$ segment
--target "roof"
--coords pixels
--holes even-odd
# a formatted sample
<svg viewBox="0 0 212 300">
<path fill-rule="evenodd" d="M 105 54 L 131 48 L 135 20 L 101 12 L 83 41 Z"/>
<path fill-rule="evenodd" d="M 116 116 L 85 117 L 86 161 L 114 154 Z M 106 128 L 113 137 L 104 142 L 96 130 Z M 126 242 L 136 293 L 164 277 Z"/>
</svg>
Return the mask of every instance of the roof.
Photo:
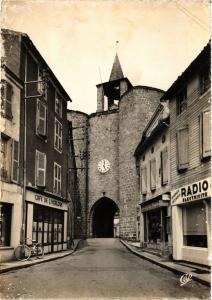
<svg viewBox="0 0 212 300">
<path fill-rule="evenodd" d="M 117 52 L 116 54 L 113 65 L 110 76 L 109 81 L 113 81 L 119 79 L 123 79 L 124 77 L 120 62 L 118 57 Z"/>
<path fill-rule="evenodd" d="M 7 29 L 2 29 L 0 30 L 4 33 L 2 34 L 16 35 L 21 37 L 26 46 L 28 46 L 37 56 L 42 64 L 43 64 L 50 75 L 50 76 L 56 84 L 61 93 L 63 94 L 66 100 L 72 102 L 72 101 L 70 97 L 63 87 L 60 82 L 55 75 L 46 62 L 43 57 L 37 49 L 27 34 L 25 33 L 20 32 Z"/>
<path fill-rule="evenodd" d="M 166 92 L 162 97 L 161 100 L 170 99 L 188 80 L 194 73 L 195 71 L 199 71 L 200 67 L 206 63 L 210 63 L 211 49 L 211 41 L 208 42 L 208 43 L 200 53 L 191 63 L 186 69 L 176 80 Z"/>
</svg>

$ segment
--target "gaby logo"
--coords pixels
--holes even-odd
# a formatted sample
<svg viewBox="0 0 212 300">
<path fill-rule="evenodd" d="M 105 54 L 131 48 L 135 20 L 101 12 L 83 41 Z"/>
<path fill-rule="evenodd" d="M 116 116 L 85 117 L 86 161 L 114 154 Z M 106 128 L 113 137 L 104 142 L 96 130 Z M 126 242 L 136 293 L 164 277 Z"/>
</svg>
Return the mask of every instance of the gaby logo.
<svg viewBox="0 0 212 300">
<path fill-rule="evenodd" d="M 185 273 L 187 274 L 183 274 L 180 278 L 180 284 L 181 282 L 180 286 L 182 286 L 186 284 L 191 281 L 192 281 L 192 274 L 191 274 Z"/>
</svg>

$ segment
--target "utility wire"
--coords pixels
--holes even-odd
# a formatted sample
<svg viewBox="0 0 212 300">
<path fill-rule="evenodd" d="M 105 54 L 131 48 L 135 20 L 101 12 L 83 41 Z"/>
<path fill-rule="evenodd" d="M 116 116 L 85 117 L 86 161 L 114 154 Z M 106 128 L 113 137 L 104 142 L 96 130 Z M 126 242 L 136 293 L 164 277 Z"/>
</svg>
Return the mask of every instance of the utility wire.
<svg viewBox="0 0 212 300">
<path fill-rule="evenodd" d="M 202 29 L 205 29 L 203 30 L 208 31 L 209 27 L 205 25 L 201 22 L 196 19 L 195 18 L 195 17 L 185 10 L 184 7 L 178 6 L 180 5 L 176 3 L 178 9 L 181 11 L 189 17 L 198 25 L 202 27 Z"/>
<path fill-rule="evenodd" d="M 178 3 L 178 7 L 179 6 L 183 9 L 189 14 L 203 25 L 207 27 L 208 28 L 209 28 L 208 24 L 199 18 L 195 15 L 191 13 L 188 9 L 181 4 Z"/>
</svg>

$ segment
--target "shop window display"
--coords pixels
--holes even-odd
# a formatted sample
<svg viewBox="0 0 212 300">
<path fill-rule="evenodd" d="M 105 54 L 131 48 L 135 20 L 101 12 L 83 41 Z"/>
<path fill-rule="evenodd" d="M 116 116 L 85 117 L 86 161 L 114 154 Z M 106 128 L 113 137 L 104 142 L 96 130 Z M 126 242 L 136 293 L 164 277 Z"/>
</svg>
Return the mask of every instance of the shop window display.
<svg viewBox="0 0 212 300">
<path fill-rule="evenodd" d="M 11 220 L 12 206 L 13 205 L 9 204 L 0 203 L 0 247 L 9 246 L 10 246 L 11 228 Z"/>
<path fill-rule="evenodd" d="M 38 205 L 34 205 L 33 224 L 33 240 L 35 240 L 43 244 L 44 246 L 48 246 L 48 251 L 50 252 L 60 250 L 58 249 L 62 250 L 62 245 L 58 245 L 63 243 L 63 211 L 59 211 L 55 209 Z"/>
<path fill-rule="evenodd" d="M 198 247 L 202 247 L 206 248 L 207 246 L 207 238 L 206 217 L 206 211 L 204 203 L 202 201 L 197 203 L 192 203 L 192 205 L 190 205 L 183 207 L 183 225 L 184 241 L 184 245 L 187 246 Z"/>
</svg>

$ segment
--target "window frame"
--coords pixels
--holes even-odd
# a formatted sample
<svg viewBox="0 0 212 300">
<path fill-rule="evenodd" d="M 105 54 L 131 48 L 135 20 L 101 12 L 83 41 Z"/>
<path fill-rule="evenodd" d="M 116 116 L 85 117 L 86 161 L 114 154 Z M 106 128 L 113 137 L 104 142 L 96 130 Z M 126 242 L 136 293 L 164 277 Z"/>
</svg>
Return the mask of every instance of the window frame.
<svg viewBox="0 0 212 300">
<path fill-rule="evenodd" d="M 35 156 L 35 185 L 40 188 L 45 188 L 46 186 L 46 170 L 47 160 L 46 153 L 40 151 L 36 149 Z M 38 179 L 39 170 L 45 171 L 44 172 L 44 181 L 43 185 L 38 184 L 38 180 L 37 177 Z M 42 155 L 44 155 L 44 169 L 40 168 L 38 168 L 39 164 L 39 157 L 40 153 Z"/>
<path fill-rule="evenodd" d="M 14 140 L 12 140 L 12 154 L 11 161 L 12 159 L 11 164 L 11 181 L 15 183 L 18 183 L 19 179 L 19 150 L 20 152 L 19 142 Z M 17 163 L 17 180 L 15 179 L 14 178 L 14 163 Z M 15 142 L 17 146 L 17 152 L 18 150 L 17 155 L 18 159 L 16 159 L 14 158 L 15 146 Z"/>
<path fill-rule="evenodd" d="M 11 179 L 11 161 L 12 163 L 11 157 L 12 151 L 11 153 L 12 147 L 12 139 L 9 137 L 2 134 L 1 135 L 1 142 L 4 141 L 5 141 L 5 149 L 4 166 L 0 168 L 6 172 L 6 176 L 2 176 L 1 173 L 2 171 L 0 173 L 0 180 L 3 181 L 9 182 Z M 2 150 L 2 145 L 1 148 Z"/>
<path fill-rule="evenodd" d="M 176 109 L 177 115 L 181 115 L 183 112 L 187 110 L 187 86 L 185 86 L 176 96 Z"/>
<path fill-rule="evenodd" d="M 54 146 L 55 150 L 56 150 L 60 153 L 62 153 L 62 147 L 63 149 L 62 141 L 63 143 L 62 134 L 63 130 L 62 123 L 55 117 L 54 133 Z M 56 127 L 57 125 L 55 124 L 59 124 L 60 126 L 58 128 L 59 132 L 61 132 L 61 137 L 59 133 L 57 133 Z M 59 145 L 61 142 L 61 149 L 59 149 Z M 58 142 L 61 141 L 60 143 Z"/>
<path fill-rule="evenodd" d="M 12 99 L 14 91 L 13 90 L 13 86 L 8 80 L 4 79 L 2 79 L 1 82 L 1 114 L 2 116 L 10 121 L 12 121 L 13 117 L 12 110 Z M 11 99 L 9 99 L 8 94 L 8 87 L 12 88 L 11 89 Z M 8 108 L 8 104 L 9 106 L 9 111 Z"/>
<path fill-rule="evenodd" d="M 204 142 L 205 138 L 207 140 L 209 136 L 211 138 L 210 132 L 207 136 L 207 131 L 205 134 L 204 132 L 204 124 L 203 124 L 205 119 L 204 116 L 204 114 L 208 112 L 210 115 L 210 119 L 209 117 L 210 122 L 209 131 L 211 131 L 211 111 L 210 107 L 208 107 L 201 111 L 201 114 L 199 116 L 199 139 L 200 145 L 199 143 L 200 149 L 199 148 L 200 155 L 200 159 L 203 160 L 207 158 L 211 157 L 211 148 L 208 150 L 204 149 Z"/>
<path fill-rule="evenodd" d="M 54 162 L 54 173 L 53 188 L 53 192 L 58 195 L 61 195 L 62 181 L 62 169 L 61 165 L 60 165 L 56 162 Z M 58 170 L 60 170 L 60 179 L 58 176 L 56 177 L 56 173 L 55 171 L 57 167 L 57 175 L 58 175 Z M 59 190 L 58 188 L 59 186 Z"/>
<path fill-rule="evenodd" d="M 211 65 L 207 64 L 200 70 L 199 77 L 199 82 L 200 96 L 207 92 L 209 90 L 211 81 L 211 75 L 210 66 Z"/>
<path fill-rule="evenodd" d="M 161 185 L 164 186 L 168 184 L 169 182 L 169 169 L 168 160 L 169 162 L 168 155 L 168 147 L 166 146 L 161 152 Z M 165 170 L 164 169 L 164 163 L 163 159 L 166 152 L 166 154 L 167 158 L 166 156 L 167 161 L 166 163 L 167 165 L 166 164 L 167 171 L 166 169 L 167 173 L 166 176 L 165 177 L 164 175 Z M 164 181 L 164 177 L 167 179 L 165 180 Z"/>
<path fill-rule="evenodd" d="M 189 129 L 188 125 L 185 125 L 185 126 L 178 129 L 176 133 L 176 144 L 177 160 L 177 170 L 179 171 L 183 171 L 188 169 L 189 165 Z M 187 132 L 187 147 L 184 148 L 187 149 L 187 162 L 184 163 L 180 162 L 181 160 L 180 158 L 181 144 L 179 140 L 180 140 L 180 132 L 184 130 L 188 131 Z"/>
<path fill-rule="evenodd" d="M 146 195 L 147 193 L 147 165 L 145 164 L 146 165 L 141 165 L 140 168 L 140 194 L 142 195 Z M 143 181 L 146 182 L 145 187 L 144 189 L 143 185 Z"/>
<path fill-rule="evenodd" d="M 45 138 L 43 139 L 47 139 L 47 104 L 41 100 L 42 99 L 37 98 L 36 115 L 36 134 L 40 137 Z M 45 129 L 43 135 L 40 131 L 39 133 L 39 120 L 43 120 L 44 122 Z M 45 107 L 45 118 L 41 117 L 40 114 L 40 105 L 44 105 L 42 106 Z"/>
<path fill-rule="evenodd" d="M 157 169 L 156 158 L 154 157 L 150 159 L 150 164 L 149 162 L 150 166 L 150 189 L 151 191 L 155 191 L 156 190 L 157 182 Z M 154 163 L 155 165 L 155 176 L 154 173 L 152 171 L 153 167 L 152 164 Z M 154 178 L 155 182 L 153 182 L 152 183 L 152 178 Z M 154 183 L 154 185 L 152 184 Z"/>
<path fill-rule="evenodd" d="M 61 119 L 62 117 L 62 96 L 61 98 L 59 94 L 55 89 L 55 112 Z M 57 111 L 57 107 L 60 109 Z M 58 104 L 59 104 L 58 107 L 57 104 Z"/>
</svg>

